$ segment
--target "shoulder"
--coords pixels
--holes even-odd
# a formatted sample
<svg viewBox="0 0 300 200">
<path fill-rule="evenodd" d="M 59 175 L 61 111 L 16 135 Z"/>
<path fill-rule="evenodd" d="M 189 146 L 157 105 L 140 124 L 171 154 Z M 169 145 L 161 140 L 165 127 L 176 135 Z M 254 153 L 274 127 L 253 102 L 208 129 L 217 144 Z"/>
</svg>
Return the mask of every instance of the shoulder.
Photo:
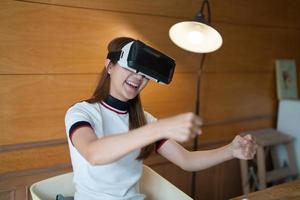
<svg viewBox="0 0 300 200">
<path fill-rule="evenodd" d="M 65 124 L 67 128 L 68 131 L 72 125 L 79 122 L 88 122 L 93 128 L 95 124 L 99 124 L 100 121 L 101 123 L 101 115 L 98 103 L 89 103 L 85 101 L 81 101 L 81 102 L 76 103 L 69 108 L 66 112 L 65 117 Z"/>
<path fill-rule="evenodd" d="M 78 102 L 72 105 L 67 111 L 67 113 L 70 113 L 75 111 L 76 112 L 94 112 L 98 110 L 97 107 L 98 107 L 97 103 L 89 103 L 85 101 L 80 101 L 82 102 Z"/>
<path fill-rule="evenodd" d="M 99 118 L 99 107 L 98 103 L 89 103 L 85 101 L 81 101 L 81 102 L 76 103 L 70 107 L 67 111 L 65 115 L 65 119 L 81 118 L 85 118 L 86 120 L 91 121 L 94 119 Z"/>
</svg>

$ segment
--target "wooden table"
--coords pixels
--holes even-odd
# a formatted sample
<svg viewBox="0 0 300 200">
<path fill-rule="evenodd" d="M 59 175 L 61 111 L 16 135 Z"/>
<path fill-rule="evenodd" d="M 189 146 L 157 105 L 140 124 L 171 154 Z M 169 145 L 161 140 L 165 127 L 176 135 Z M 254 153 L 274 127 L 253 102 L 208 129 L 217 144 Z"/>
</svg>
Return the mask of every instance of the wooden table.
<svg viewBox="0 0 300 200">
<path fill-rule="evenodd" d="M 300 200 L 300 179 L 294 181 L 279 185 L 278 185 L 262 190 L 245 195 L 233 198 L 232 200 Z"/>
</svg>

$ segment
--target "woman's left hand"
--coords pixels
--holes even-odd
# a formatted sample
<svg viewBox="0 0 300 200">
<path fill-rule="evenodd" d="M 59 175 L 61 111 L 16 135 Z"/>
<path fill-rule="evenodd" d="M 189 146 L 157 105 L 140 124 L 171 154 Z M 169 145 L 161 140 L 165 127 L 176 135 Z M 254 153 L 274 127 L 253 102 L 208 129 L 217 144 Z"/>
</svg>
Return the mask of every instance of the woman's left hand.
<svg viewBox="0 0 300 200">
<path fill-rule="evenodd" d="M 232 155 L 236 158 L 248 160 L 253 158 L 256 152 L 257 146 L 255 142 L 249 134 L 243 137 L 238 135 L 234 138 L 234 139 L 231 144 Z"/>
</svg>

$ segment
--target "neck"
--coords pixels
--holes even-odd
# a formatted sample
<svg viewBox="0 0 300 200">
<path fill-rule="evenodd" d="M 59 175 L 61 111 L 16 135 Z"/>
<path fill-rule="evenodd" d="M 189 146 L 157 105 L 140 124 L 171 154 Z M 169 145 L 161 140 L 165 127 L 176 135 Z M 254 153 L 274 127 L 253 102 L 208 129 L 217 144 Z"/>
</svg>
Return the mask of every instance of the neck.
<svg viewBox="0 0 300 200">
<path fill-rule="evenodd" d="M 121 111 L 128 111 L 129 107 L 129 103 L 125 101 L 122 101 L 116 98 L 111 95 L 108 96 L 108 98 L 107 96 L 105 100 L 104 98 L 104 102 L 110 106 Z"/>
</svg>

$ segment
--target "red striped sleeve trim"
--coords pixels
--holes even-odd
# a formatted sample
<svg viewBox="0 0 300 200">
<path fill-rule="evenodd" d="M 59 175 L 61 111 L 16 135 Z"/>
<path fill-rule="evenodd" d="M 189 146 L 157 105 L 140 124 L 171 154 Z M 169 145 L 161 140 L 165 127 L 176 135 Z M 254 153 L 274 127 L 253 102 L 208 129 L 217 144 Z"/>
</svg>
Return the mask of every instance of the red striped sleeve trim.
<svg viewBox="0 0 300 200">
<path fill-rule="evenodd" d="M 155 152 L 158 153 L 159 148 L 167 141 L 167 139 L 164 139 L 157 141 L 156 144 Z"/>
<path fill-rule="evenodd" d="M 93 128 L 92 127 L 89 122 L 84 121 L 81 121 L 74 123 L 71 127 L 69 131 L 69 136 L 70 140 L 74 147 L 74 145 L 72 139 L 73 136 L 76 131 L 77 130 L 82 127 L 89 127 Z"/>
</svg>

